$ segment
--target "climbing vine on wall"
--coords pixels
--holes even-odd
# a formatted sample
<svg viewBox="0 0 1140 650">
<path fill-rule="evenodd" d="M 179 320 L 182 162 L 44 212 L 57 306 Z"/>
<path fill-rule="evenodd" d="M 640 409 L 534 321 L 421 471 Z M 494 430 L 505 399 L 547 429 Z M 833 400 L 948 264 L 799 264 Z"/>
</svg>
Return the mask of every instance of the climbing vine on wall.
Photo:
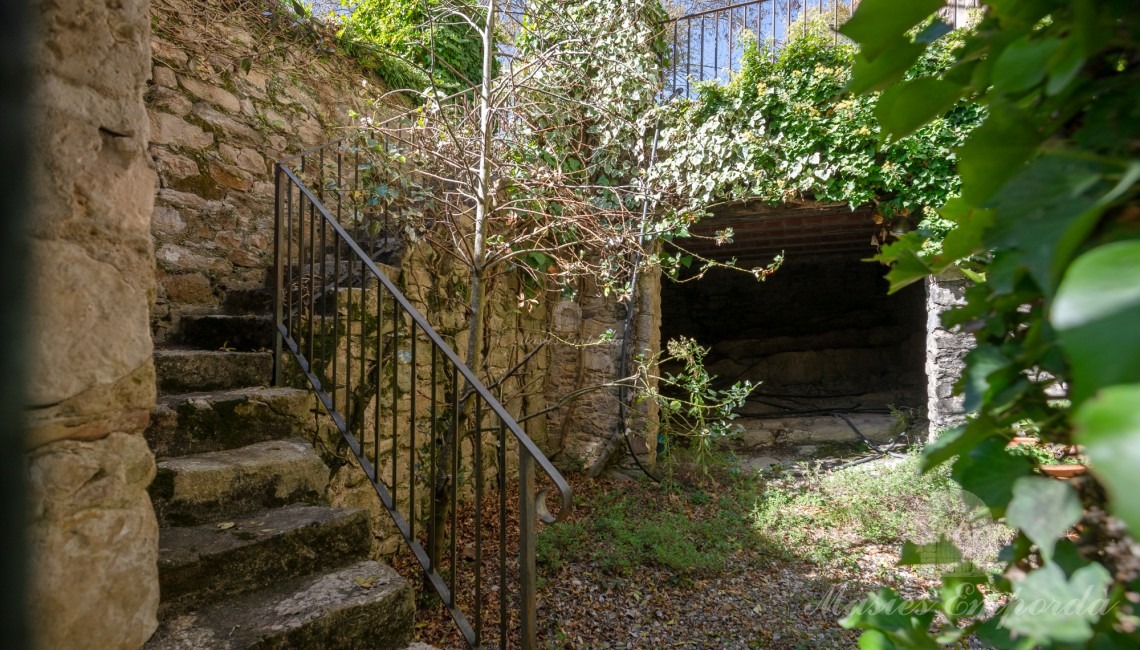
<svg viewBox="0 0 1140 650">
<path fill-rule="evenodd" d="M 856 47 L 835 37 L 822 20 L 805 34 L 792 39 L 776 58 L 752 45 L 745 53 L 741 72 L 728 85 L 704 84 L 694 101 L 676 100 L 663 108 L 666 126 L 662 143 L 668 154 L 657 170 L 658 181 L 680 198 L 683 208 L 697 212 L 717 203 L 754 198 L 774 203 L 805 199 L 829 202 L 848 202 L 853 206 L 875 205 L 885 219 L 909 218 L 913 226 L 923 219 L 923 208 L 939 206 L 960 190 L 952 152 L 980 120 L 982 108 L 964 100 L 908 137 L 883 139 L 876 113 L 879 95 L 843 96 L 856 57 Z M 909 68 L 908 77 L 931 73 L 949 66 L 952 48 L 965 38 L 961 32 L 946 36 Z M 937 220 L 928 220 L 922 225 L 937 228 Z"/>
<path fill-rule="evenodd" d="M 478 85 L 482 77 L 480 40 L 472 27 L 458 12 L 471 17 L 478 16 L 472 3 L 461 0 L 361 0 L 345 3 L 353 12 L 342 19 L 341 37 L 348 48 L 362 55 L 371 54 L 378 75 L 392 88 L 426 89 L 433 82 L 441 92 L 449 94 Z"/>
</svg>

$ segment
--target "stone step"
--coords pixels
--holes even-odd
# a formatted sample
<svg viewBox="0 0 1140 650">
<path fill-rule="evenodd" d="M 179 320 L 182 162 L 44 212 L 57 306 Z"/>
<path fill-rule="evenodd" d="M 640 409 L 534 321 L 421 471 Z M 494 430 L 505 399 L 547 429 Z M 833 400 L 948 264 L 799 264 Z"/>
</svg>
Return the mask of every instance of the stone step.
<svg viewBox="0 0 1140 650">
<path fill-rule="evenodd" d="M 179 342 L 187 346 L 213 350 L 254 351 L 271 349 L 273 345 L 273 318 L 262 315 L 184 315 L 180 322 Z"/>
<path fill-rule="evenodd" d="M 413 630 L 414 605 L 412 589 L 391 567 L 372 561 L 365 561 L 330 573 L 289 580 L 273 587 L 234 598 L 214 602 L 196 611 L 166 619 L 144 648 L 148 650 L 183 650 L 208 648 L 214 650 L 280 649 L 303 650 L 401 650 L 409 646 Z"/>
<path fill-rule="evenodd" d="M 261 589 L 288 579 L 338 567 L 366 558 L 371 544 L 368 513 L 364 511 L 297 504 L 263 511 L 224 521 L 189 527 L 160 529 L 158 565 L 162 598 L 160 616 L 166 618 L 172 613 L 215 600 Z"/>
<path fill-rule="evenodd" d="M 145 435 L 157 457 L 178 456 L 237 448 L 259 442 L 300 436 L 312 426 L 311 396 L 308 391 L 289 388 L 246 388 L 234 390 L 162 396 L 158 401 Z"/>
<path fill-rule="evenodd" d="M 165 459 L 158 462 L 157 474 L 149 489 L 159 523 L 164 526 L 192 526 L 262 509 L 300 502 L 318 503 L 322 500 L 329 478 L 329 471 L 310 443 L 302 439 L 258 443 L 235 449 Z"/>
<path fill-rule="evenodd" d="M 243 314 L 268 314 L 273 312 L 273 290 L 265 287 L 247 289 L 230 289 L 226 291 L 223 304 L 228 313 Z"/>
<path fill-rule="evenodd" d="M 253 386 L 266 386 L 272 380 L 273 356 L 270 352 L 244 352 L 198 349 L 161 349 L 155 349 L 154 357 L 159 395 L 169 394 L 232 389 Z"/>
</svg>

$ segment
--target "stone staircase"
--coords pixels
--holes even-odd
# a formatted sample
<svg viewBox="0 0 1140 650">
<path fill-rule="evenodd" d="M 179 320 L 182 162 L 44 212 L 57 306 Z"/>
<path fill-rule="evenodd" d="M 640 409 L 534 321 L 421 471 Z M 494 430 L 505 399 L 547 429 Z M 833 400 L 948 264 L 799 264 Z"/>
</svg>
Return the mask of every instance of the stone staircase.
<svg viewBox="0 0 1140 650">
<path fill-rule="evenodd" d="M 182 325 L 182 347 L 159 348 L 154 352 L 160 398 L 146 436 L 158 459 L 158 474 L 149 491 L 159 520 L 160 627 L 145 647 L 152 650 L 197 649 L 237 650 L 246 648 L 431 650 L 421 644 L 411 645 L 414 609 L 412 589 L 391 567 L 366 559 L 371 544 L 368 517 L 365 511 L 333 508 L 323 502 L 330 471 L 303 435 L 312 424 L 311 397 L 306 390 L 264 387 L 271 379 L 271 322 L 260 316 L 185 316 Z"/>
</svg>

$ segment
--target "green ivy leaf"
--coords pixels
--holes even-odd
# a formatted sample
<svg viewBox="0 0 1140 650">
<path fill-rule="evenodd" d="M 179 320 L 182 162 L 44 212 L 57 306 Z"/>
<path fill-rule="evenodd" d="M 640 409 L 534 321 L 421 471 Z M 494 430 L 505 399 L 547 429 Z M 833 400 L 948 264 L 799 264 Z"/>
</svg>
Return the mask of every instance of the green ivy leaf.
<svg viewBox="0 0 1140 650">
<path fill-rule="evenodd" d="M 880 56 L 872 60 L 868 58 L 862 53 L 857 54 L 852 65 L 851 79 L 845 89 L 848 92 L 856 94 L 882 90 L 901 79 L 925 51 L 926 46 L 901 39 L 897 43 Z"/>
<path fill-rule="evenodd" d="M 982 206 L 1021 168 L 1022 164 L 1031 157 L 1043 138 L 1032 125 L 1026 122 L 1020 113 L 995 106 L 984 123 L 974 130 L 968 140 L 958 150 L 959 170 L 962 180 L 962 198 L 973 205 Z"/>
<path fill-rule="evenodd" d="M 952 478 L 960 484 L 963 489 L 973 494 L 989 507 L 991 514 L 995 519 L 1003 515 L 1012 498 L 1014 485 L 1018 479 L 1031 473 L 1032 466 L 1025 458 L 1014 456 L 1006 452 L 1006 439 L 992 437 L 981 442 L 967 454 L 959 457 L 952 467 Z"/>
<path fill-rule="evenodd" d="M 1140 428 L 1140 383 L 1105 388 L 1078 409 L 1074 417 L 1076 428 L 1075 440 L 1084 446 L 1091 463 L 1091 470 L 1104 484 L 1109 494 L 1111 511 L 1125 523 L 1135 536 L 1140 533 L 1140 499 L 1135 498 L 1140 491 Z"/>
<path fill-rule="evenodd" d="M 1034 39 L 1027 35 L 1007 46 L 995 62 L 991 78 L 995 91 L 1013 94 L 1023 92 L 1039 84 L 1045 77 L 1049 68 L 1048 63 L 1062 43 L 1056 39 Z"/>
<path fill-rule="evenodd" d="M 1098 388 L 1115 384 L 1140 382 L 1140 341 L 1133 336 L 1120 336 L 1125 332 L 1140 332 L 1140 240 L 1131 240 L 1108 244 L 1089 251 L 1073 262 L 1060 285 L 1051 313 L 1051 320 L 1058 333 L 1073 370 L 1072 396 L 1075 403 L 1079 403 L 1094 394 Z"/>
<path fill-rule="evenodd" d="M 868 595 L 866 599 L 855 605 L 849 615 L 840 621 L 840 625 L 849 629 L 861 629 L 877 631 L 882 634 L 872 634 L 866 647 L 860 639 L 860 647 L 879 648 L 893 648 L 921 650 L 934 650 L 939 647 L 927 632 L 934 615 L 934 605 L 925 601 L 905 601 L 895 590 L 884 588 Z"/>
<path fill-rule="evenodd" d="M 941 609 L 951 620 L 978 615 L 984 611 L 984 598 L 979 586 L 987 582 L 986 576 L 970 563 L 965 563 L 950 573 L 943 576 L 940 591 L 942 605 Z"/>
<path fill-rule="evenodd" d="M 971 420 L 966 424 L 947 430 L 923 448 L 921 468 L 924 473 L 937 466 L 971 449 L 980 441 L 993 434 L 993 429 L 986 416 L 982 415 Z"/>
<path fill-rule="evenodd" d="M 860 44 L 862 52 L 871 60 L 879 57 L 896 43 L 897 38 L 928 17 L 943 6 L 945 0 L 911 0 L 901 3 L 896 0 L 862 0 L 849 20 L 839 28 L 839 32 Z"/>
<path fill-rule="evenodd" d="M 1097 221 L 1103 206 L 1101 199 L 1106 187 L 1102 182 L 1103 174 L 1096 164 L 1057 155 L 1048 155 L 1033 160 L 1005 185 L 994 200 L 995 224 L 987 231 L 986 243 L 990 248 L 1015 249 L 1021 252 L 1021 264 L 1029 270 L 1044 292 L 1051 294 L 1060 278 L 1060 271 Z"/>
<path fill-rule="evenodd" d="M 984 344 L 976 347 L 967 354 L 964 381 L 964 409 L 968 412 L 975 412 L 982 406 L 987 395 L 992 395 L 1004 388 L 1005 384 L 997 380 L 991 383 L 991 377 L 1000 371 L 1010 366 L 1010 360 L 997 348 L 991 345 Z"/>
<path fill-rule="evenodd" d="M 970 257 L 983 249 L 984 237 L 987 230 L 993 225 L 994 217 L 992 211 L 974 208 L 961 199 L 956 197 L 947 202 L 943 209 L 939 211 L 941 216 L 955 222 L 955 227 L 947 235 L 943 242 L 942 253 L 936 257 L 941 264 L 948 264 Z"/>
<path fill-rule="evenodd" d="M 1066 482 L 1035 476 L 1019 478 L 1013 487 L 1013 498 L 1005 512 L 1009 523 L 1023 531 L 1030 540 L 1037 544 L 1045 560 L 1051 560 L 1057 540 L 1081 519 L 1083 509 L 1076 491 Z"/>
<path fill-rule="evenodd" d="M 953 542 L 944 535 L 940 535 L 936 542 L 924 544 L 917 544 L 905 540 L 898 564 L 900 566 L 942 564 L 956 564 L 962 560 L 962 553 Z"/>
<path fill-rule="evenodd" d="M 893 86 L 884 91 L 880 97 L 875 109 L 874 114 L 887 133 L 896 138 L 904 138 L 932 119 L 944 113 L 956 104 L 962 95 L 964 88 L 950 82 L 930 77 L 924 77 Z"/>
<path fill-rule="evenodd" d="M 1060 567 L 1051 562 L 1013 583 L 1014 601 L 1008 606 L 1002 620 L 1003 626 L 1016 633 L 1044 642 L 1080 643 L 1091 638 L 1093 634 L 1091 623 L 1097 620 L 1106 604 L 1105 598 L 1107 586 L 1111 583 L 1111 576 L 1102 565 L 1094 563 L 1080 569 L 1068 579 Z"/>
</svg>

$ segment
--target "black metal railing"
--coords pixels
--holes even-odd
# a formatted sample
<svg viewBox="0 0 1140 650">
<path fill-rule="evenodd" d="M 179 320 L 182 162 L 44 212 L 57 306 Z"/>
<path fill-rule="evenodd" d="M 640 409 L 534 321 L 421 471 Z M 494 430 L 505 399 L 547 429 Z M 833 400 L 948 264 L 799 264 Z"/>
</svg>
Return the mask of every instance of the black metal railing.
<svg viewBox="0 0 1140 650">
<path fill-rule="evenodd" d="M 837 30 L 850 16 L 860 0 L 752 0 L 692 13 L 669 21 L 665 24 L 666 36 L 671 42 L 671 66 L 666 72 L 665 85 L 670 93 L 678 89 L 683 96 L 692 96 L 694 85 L 703 82 L 726 82 L 741 69 L 747 47 L 753 42 L 759 50 L 774 56 L 789 40 L 814 28 L 827 27 L 837 43 L 842 39 Z M 971 9 L 979 8 L 979 0 L 949 0 L 941 12 L 943 21 L 956 27 L 965 25 L 971 18 Z"/>
<path fill-rule="evenodd" d="M 368 153 L 387 149 L 389 142 L 361 144 L 346 138 L 278 162 L 275 167 L 276 197 L 276 384 L 286 383 L 291 370 L 309 383 L 420 566 L 425 583 L 435 591 L 472 648 L 536 648 L 535 520 L 551 523 L 568 515 L 571 505 L 571 488 L 513 417 L 384 273 L 376 242 L 395 236 L 401 227 L 366 177 L 371 170 Z M 549 488 L 557 491 L 560 504 L 557 515 L 551 515 L 544 501 Z M 548 490 L 536 487 L 536 468 L 542 471 Z M 352 233 L 371 239 L 371 245 L 358 242 Z M 517 483 L 511 467 L 517 462 Z"/>
</svg>

